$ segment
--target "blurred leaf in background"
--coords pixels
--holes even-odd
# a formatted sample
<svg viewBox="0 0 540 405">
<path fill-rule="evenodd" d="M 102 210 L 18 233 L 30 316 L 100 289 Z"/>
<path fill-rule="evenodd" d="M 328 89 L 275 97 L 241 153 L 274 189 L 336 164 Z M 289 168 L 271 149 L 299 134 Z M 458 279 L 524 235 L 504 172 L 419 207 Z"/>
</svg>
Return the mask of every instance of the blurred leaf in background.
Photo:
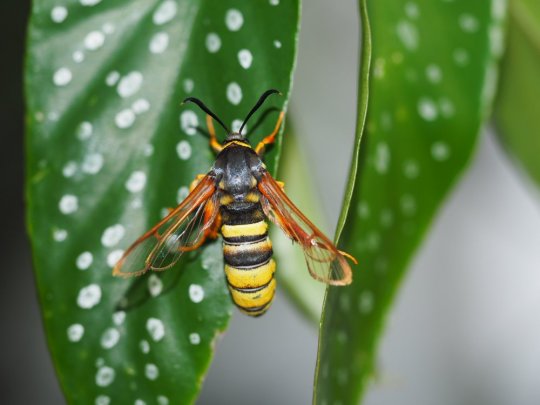
<svg viewBox="0 0 540 405">
<path fill-rule="evenodd" d="M 540 149 L 540 118 L 538 100 L 540 92 L 540 2 L 533 0 L 511 0 L 509 4 L 509 12 L 507 49 L 502 64 L 500 82 L 496 101 L 494 118 L 499 130 L 498 134 L 504 146 L 537 185 L 540 185 L 540 160 L 538 156 Z"/>
<path fill-rule="evenodd" d="M 96 0 L 65 1 L 35 0 L 29 28 L 26 73 L 27 119 L 27 222 L 32 244 L 35 271 L 49 346 L 67 400 L 71 403 L 193 403 L 211 358 L 216 336 L 226 328 L 232 309 L 223 274 L 220 242 L 211 243 L 185 259 L 181 271 L 174 270 L 162 277 L 155 274 L 134 282 L 112 278 L 111 268 L 131 242 L 186 196 L 193 176 L 208 171 L 214 158 L 204 134 L 204 115 L 190 106 L 180 108 L 180 100 L 190 95 L 203 99 L 234 130 L 264 89 L 279 88 L 286 96 L 273 99 L 277 111 L 286 108 L 295 56 L 299 16 L 299 1 L 253 3 L 166 0 L 115 2 Z M 272 131 L 278 113 L 272 111 L 258 127 L 252 142 Z M 280 141 L 265 160 L 270 170 L 274 172 L 280 148 Z M 124 311 L 116 310 L 123 296 L 130 298 L 135 292 L 140 296 Z"/>
<path fill-rule="evenodd" d="M 277 227 L 272 227 L 270 231 L 279 270 L 276 274 L 280 285 L 284 287 L 289 297 L 306 316 L 310 320 L 317 325 L 320 319 L 325 289 L 325 285 L 318 281 L 314 280 L 308 272 L 303 251 L 298 244 L 294 243 Z M 309 166 L 304 151 L 301 147 L 300 140 L 295 135 L 294 125 L 288 123 L 283 142 L 283 151 L 280 163 L 279 177 L 285 184 L 285 190 L 287 194 L 306 216 L 322 230 L 326 229 L 323 211 L 309 171 Z"/>
<path fill-rule="evenodd" d="M 360 262 L 350 288 L 328 288 L 322 319 L 314 396 L 317 404 L 331 403 L 352 404 L 359 402 L 374 369 L 375 353 L 384 321 L 404 273 L 434 216 L 469 161 L 480 130 L 490 109 L 497 78 L 496 61 L 503 49 L 502 21 L 505 14 L 505 2 L 499 0 L 475 2 L 465 0 L 400 2 L 361 0 L 360 5 L 363 29 L 363 57 L 360 79 L 357 136 L 354 160 L 359 159 L 358 166 L 352 165 L 347 193 L 337 232 L 340 248 L 356 256 Z M 364 122 L 366 93 L 369 89 L 369 98 L 365 127 Z"/>
</svg>

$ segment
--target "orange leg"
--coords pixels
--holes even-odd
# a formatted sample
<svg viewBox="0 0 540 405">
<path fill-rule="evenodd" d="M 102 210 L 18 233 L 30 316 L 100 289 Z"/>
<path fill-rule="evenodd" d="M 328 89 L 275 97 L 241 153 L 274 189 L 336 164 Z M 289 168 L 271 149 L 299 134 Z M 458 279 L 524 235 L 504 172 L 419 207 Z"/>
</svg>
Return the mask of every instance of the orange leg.
<svg viewBox="0 0 540 405">
<path fill-rule="evenodd" d="M 210 115 L 206 115 L 206 121 L 208 129 L 210 136 L 210 145 L 215 152 L 218 153 L 223 149 L 223 147 L 217 140 L 212 118 Z"/>
<path fill-rule="evenodd" d="M 284 117 L 284 113 L 283 110 L 280 114 L 277 122 L 273 132 L 269 135 L 264 138 L 256 147 L 255 150 L 258 155 L 262 155 L 264 152 L 266 144 L 267 145 L 272 144 L 275 142 L 275 138 L 279 130 Z"/>
</svg>

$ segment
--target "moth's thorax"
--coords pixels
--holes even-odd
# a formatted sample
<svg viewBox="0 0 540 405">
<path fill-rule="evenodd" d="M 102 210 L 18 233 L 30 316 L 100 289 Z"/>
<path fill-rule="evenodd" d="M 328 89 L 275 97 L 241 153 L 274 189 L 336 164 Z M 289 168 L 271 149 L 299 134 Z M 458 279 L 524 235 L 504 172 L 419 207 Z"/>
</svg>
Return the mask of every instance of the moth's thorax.
<svg viewBox="0 0 540 405">
<path fill-rule="evenodd" d="M 257 184 L 257 180 L 254 174 L 258 173 L 263 164 L 260 158 L 249 145 L 239 141 L 230 143 L 218 154 L 214 168 L 218 178 L 218 186 L 221 191 L 231 195 L 236 200 L 243 199 Z"/>
</svg>

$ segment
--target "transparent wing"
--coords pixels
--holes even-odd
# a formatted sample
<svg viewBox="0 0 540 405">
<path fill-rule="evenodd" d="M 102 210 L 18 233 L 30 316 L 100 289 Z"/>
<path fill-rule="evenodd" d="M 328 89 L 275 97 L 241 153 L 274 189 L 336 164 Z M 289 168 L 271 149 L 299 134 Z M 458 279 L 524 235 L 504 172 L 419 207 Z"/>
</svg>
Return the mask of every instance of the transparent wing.
<svg viewBox="0 0 540 405">
<path fill-rule="evenodd" d="M 166 217 L 134 242 L 127 250 L 115 266 L 112 275 L 125 277 L 142 275 L 149 270 L 161 271 L 172 267 L 179 259 L 184 252 L 194 250 L 204 243 L 207 229 L 211 227 L 217 216 L 218 210 L 218 197 L 213 177 L 207 175 L 200 182 L 194 190 Z"/>
<path fill-rule="evenodd" d="M 258 185 L 259 190 L 263 196 L 261 200 L 264 211 L 268 218 L 281 228 L 289 237 L 300 244 L 303 249 L 309 272 L 317 280 L 333 285 L 346 285 L 352 283 L 352 272 L 345 256 L 356 262 L 352 256 L 338 250 L 334 245 L 315 225 L 310 222 L 290 200 L 281 188 L 268 172 L 264 171 Z"/>
</svg>

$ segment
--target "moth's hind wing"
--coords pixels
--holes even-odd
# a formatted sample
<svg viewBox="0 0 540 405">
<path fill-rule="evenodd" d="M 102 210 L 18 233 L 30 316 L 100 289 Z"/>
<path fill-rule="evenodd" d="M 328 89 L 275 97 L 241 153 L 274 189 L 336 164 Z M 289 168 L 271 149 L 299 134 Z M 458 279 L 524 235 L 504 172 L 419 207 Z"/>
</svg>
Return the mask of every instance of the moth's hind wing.
<svg viewBox="0 0 540 405">
<path fill-rule="evenodd" d="M 263 197 L 261 200 L 263 208 L 267 217 L 282 229 L 290 238 L 299 243 L 303 250 L 308 269 L 313 278 L 331 285 L 346 285 L 352 283 L 352 271 L 345 257 L 348 257 L 355 261 L 351 256 L 338 250 L 335 246 L 290 200 L 279 185 L 265 169 L 257 186 Z"/>
</svg>

